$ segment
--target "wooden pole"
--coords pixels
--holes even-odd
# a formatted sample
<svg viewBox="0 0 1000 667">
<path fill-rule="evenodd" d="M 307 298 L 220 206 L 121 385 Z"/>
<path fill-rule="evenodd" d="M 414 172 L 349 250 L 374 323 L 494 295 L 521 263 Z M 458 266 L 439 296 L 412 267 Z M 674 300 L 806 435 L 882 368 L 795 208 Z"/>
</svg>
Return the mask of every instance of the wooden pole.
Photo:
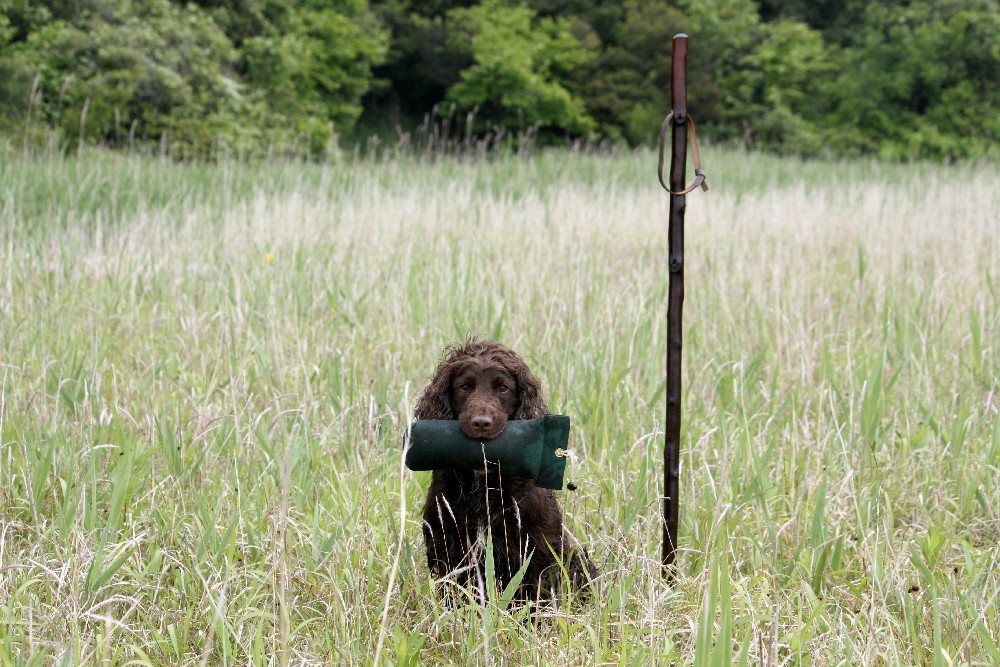
<svg viewBox="0 0 1000 667">
<path fill-rule="evenodd" d="M 683 269 L 685 194 L 674 194 L 684 191 L 688 135 L 686 85 L 688 38 L 684 33 L 673 37 L 671 90 L 672 108 L 672 146 L 669 181 L 670 190 L 669 239 L 669 287 L 667 323 L 666 392 L 662 562 L 668 580 L 673 578 L 678 535 L 679 511 L 679 464 L 681 408 L 682 307 L 684 292 Z"/>
</svg>

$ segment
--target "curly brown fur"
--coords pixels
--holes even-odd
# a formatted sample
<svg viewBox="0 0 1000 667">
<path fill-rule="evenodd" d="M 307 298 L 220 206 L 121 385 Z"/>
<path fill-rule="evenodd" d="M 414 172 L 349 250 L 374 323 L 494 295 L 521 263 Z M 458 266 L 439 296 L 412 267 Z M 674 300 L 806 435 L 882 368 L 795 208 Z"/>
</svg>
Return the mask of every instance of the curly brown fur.
<svg viewBox="0 0 1000 667">
<path fill-rule="evenodd" d="M 536 487 L 531 480 L 449 469 L 433 471 L 423 512 L 423 527 L 429 568 L 436 579 L 484 590 L 486 536 L 491 535 L 496 584 L 503 591 L 525 562 L 529 562 L 514 599 L 521 601 L 549 598 L 567 573 L 570 587 L 582 590 L 597 573 L 586 552 L 563 527 L 561 510 L 552 491 Z M 540 383 L 531 373 L 526 363 L 511 349 L 493 341 L 476 341 L 450 347 L 416 405 L 416 419 L 456 419 L 467 436 L 483 438 L 497 437 L 509 419 L 535 419 L 549 412 L 542 395 Z"/>
</svg>

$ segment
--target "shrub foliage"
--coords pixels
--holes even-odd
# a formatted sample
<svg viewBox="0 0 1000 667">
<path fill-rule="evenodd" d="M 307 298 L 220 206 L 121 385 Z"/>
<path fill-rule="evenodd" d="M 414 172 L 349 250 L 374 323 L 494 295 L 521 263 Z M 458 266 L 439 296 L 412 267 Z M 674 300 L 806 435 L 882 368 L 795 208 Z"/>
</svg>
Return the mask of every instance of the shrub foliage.
<svg viewBox="0 0 1000 667">
<path fill-rule="evenodd" d="M 679 31 L 691 35 L 690 105 L 707 137 L 771 151 L 801 154 L 876 154 L 894 159 L 967 157 L 988 154 L 1000 130 L 1000 10 L 995 0 L 890 0 L 882 3 L 785 0 L 629 0 L 614 4 L 587 0 L 303 0 L 147 0 L 0 0 L 0 131 L 14 140 L 35 141 L 35 135 L 110 146 L 168 144 L 189 154 L 285 150 L 322 156 L 344 140 L 361 140 L 373 133 L 396 135 L 455 111 L 470 119 L 466 132 L 537 136 L 548 143 L 580 138 L 649 143 L 669 104 L 670 40 Z"/>
</svg>

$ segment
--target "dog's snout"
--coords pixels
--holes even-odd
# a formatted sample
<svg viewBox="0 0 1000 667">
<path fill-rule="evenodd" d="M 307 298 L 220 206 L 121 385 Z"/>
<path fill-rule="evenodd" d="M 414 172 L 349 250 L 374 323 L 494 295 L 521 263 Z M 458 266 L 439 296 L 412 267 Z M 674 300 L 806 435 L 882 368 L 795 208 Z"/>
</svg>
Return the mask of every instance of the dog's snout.
<svg viewBox="0 0 1000 667">
<path fill-rule="evenodd" d="M 459 424 L 462 431 L 470 438 L 482 438 L 491 439 L 497 437 L 504 427 L 506 422 L 502 415 L 498 415 L 488 410 L 474 409 L 459 417 Z"/>
<path fill-rule="evenodd" d="M 471 424 L 474 428 L 480 431 L 487 431 L 493 424 L 493 419 L 487 415 L 477 415 L 472 417 Z"/>
</svg>

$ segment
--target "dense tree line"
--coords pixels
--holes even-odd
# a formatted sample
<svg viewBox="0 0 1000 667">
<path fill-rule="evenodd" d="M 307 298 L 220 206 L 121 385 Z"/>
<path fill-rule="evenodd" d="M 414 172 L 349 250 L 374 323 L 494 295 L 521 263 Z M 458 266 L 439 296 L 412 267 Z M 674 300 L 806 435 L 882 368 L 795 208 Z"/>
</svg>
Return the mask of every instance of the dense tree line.
<svg viewBox="0 0 1000 667">
<path fill-rule="evenodd" d="M 220 150 L 291 150 L 319 155 L 376 133 L 393 136 L 429 121 L 439 124 L 456 118 L 467 135 L 531 136 L 556 143 L 578 138 L 637 144 L 650 141 L 669 104 L 670 39 L 678 31 L 690 34 L 689 101 L 704 136 L 758 148 L 807 155 L 872 153 L 894 158 L 975 156 L 989 153 L 1000 130 L 1000 11 L 997 0 L 693 0 L 341 0 L 0 0 L 0 132 L 10 141 L 36 142 L 55 134 L 63 143 L 82 142 L 111 146 L 171 144 L 197 156 Z"/>
</svg>

